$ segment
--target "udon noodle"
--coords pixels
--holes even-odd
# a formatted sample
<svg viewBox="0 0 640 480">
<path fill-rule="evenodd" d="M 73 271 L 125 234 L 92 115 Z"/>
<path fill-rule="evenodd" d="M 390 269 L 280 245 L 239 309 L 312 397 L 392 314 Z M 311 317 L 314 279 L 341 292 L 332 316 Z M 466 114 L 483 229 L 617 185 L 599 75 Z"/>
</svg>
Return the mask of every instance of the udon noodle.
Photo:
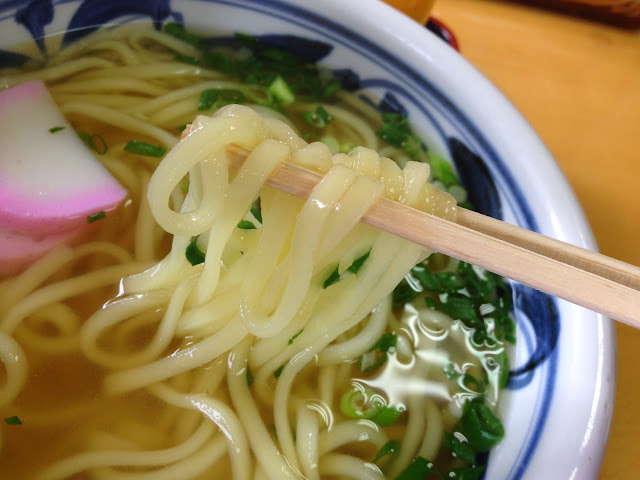
<svg viewBox="0 0 640 480">
<path fill-rule="evenodd" d="M 0 428 L 0 470 L 2 478 L 143 480 L 224 478 L 243 479 L 397 478 L 418 457 L 435 462 L 443 469 L 466 466 L 443 448 L 443 441 L 460 419 L 464 405 L 480 395 L 469 380 L 491 371 L 482 398 L 492 409 L 497 403 L 499 369 L 486 367 L 505 350 L 501 342 L 481 351 L 473 341 L 474 330 L 425 302 L 423 297 L 400 307 L 392 303 L 392 293 L 412 267 L 432 254 L 419 246 L 358 222 L 381 195 L 452 219 L 456 200 L 428 183 L 429 164 L 410 161 L 404 152 L 382 144 L 374 133 L 381 120 L 368 104 L 344 93 L 324 106 L 334 119 L 328 134 L 346 153 L 333 152 L 325 143 L 303 141 L 293 117 L 317 106 L 293 103 L 284 114 L 258 105 L 223 107 L 213 115 L 197 115 L 198 94 L 206 88 L 238 88 L 250 98 L 259 94 L 216 71 L 174 62 L 174 55 L 196 55 L 195 47 L 155 30 L 133 29 L 98 35 L 65 49 L 36 71 L 11 72 L 2 79 L 8 86 L 35 78 L 44 79 L 59 106 L 77 130 L 101 134 L 109 150 L 98 158 L 130 193 L 124 205 L 101 222 L 95 235 L 76 246 L 60 246 L 18 275 L 3 282 L 0 289 L 0 409 L 6 418 L 16 415 L 23 425 Z M 263 185 L 271 172 L 286 160 L 326 175 L 306 202 Z M 162 161 L 126 152 L 124 145 L 133 138 L 171 149 Z M 231 142 L 253 150 L 240 171 L 229 174 L 224 147 Z M 432 269 L 452 272 L 458 263 L 435 254 Z M 177 125 L 192 123 L 190 133 L 180 142 Z M 461 375 L 451 376 L 445 366 L 462 366 Z M 195 262 L 187 252 L 203 257 Z"/>
</svg>

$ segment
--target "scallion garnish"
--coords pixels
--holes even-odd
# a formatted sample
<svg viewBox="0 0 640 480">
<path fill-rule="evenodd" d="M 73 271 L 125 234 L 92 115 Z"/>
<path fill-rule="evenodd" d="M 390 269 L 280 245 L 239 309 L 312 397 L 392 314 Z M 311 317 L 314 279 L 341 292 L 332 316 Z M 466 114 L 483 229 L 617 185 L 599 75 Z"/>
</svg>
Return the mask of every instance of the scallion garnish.
<svg viewBox="0 0 640 480">
<path fill-rule="evenodd" d="M 376 462 L 382 458 L 388 455 L 392 455 L 393 457 L 397 456 L 401 448 L 401 444 L 399 440 L 394 439 L 390 440 L 383 445 L 372 460 L 372 464 Z"/>
<path fill-rule="evenodd" d="M 90 134 L 86 132 L 82 131 L 77 131 L 76 133 L 86 146 L 101 155 L 105 154 L 107 152 L 108 148 L 107 144 L 103 137 L 97 134 Z"/>
<path fill-rule="evenodd" d="M 258 228 L 250 221 L 246 220 L 241 220 L 237 225 L 238 228 L 246 230 L 254 229 Z"/>
<path fill-rule="evenodd" d="M 325 289 L 334 284 L 353 274 L 356 274 L 361 269 L 363 265 L 370 255 L 370 251 L 369 251 L 363 255 L 352 262 L 349 268 L 345 270 L 341 275 L 337 266 L 323 283 L 323 288 Z"/>
<path fill-rule="evenodd" d="M 467 439 L 469 444 L 475 451 L 483 453 L 488 451 L 500 441 L 504 435 L 504 428 L 501 422 L 495 415 L 488 406 L 479 401 L 471 401 L 466 403 L 463 409 L 463 414 L 459 422 L 462 435 Z"/>
<path fill-rule="evenodd" d="M 291 104 L 295 99 L 295 93 L 291 89 L 285 80 L 279 75 L 269 86 L 267 90 L 274 104 L 280 106 L 287 106 Z"/>
<path fill-rule="evenodd" d="M 63 130 L 67 127 L 61 126 L 56 126 L 51 128 L 47 131 L 52 134 Z"/>
<path fill-rule="evenodd" d="M 291 345 L 296 338 L 303 332 L 304 328 L 303 328 L 295 334 L 289 339 L 288 344 Z"/>
<path fill-rule="evenodd" d="M 341 277 L 338 267 L 336 265 L 336 267 L 323 283 L 323 289 L 325 289 L 334 284 L 340 281 Z"/>
<path fill-rule="evenodd" d="M 485 470 L 485 465 L 480 465 L 478 466 L 474 466 L 458 468 L 454 468 L 450 470 L 447 474 L 443 474 L 443 478 L 448 478 L 458 480 L 480 480 Z"/>
<path fill-rule="evenodd" d="M 204 52 L 202 59 L 202 64 L 208 68 L 211 68 L 227 74 L 234 74 L 236 65 L 234 61 L 231 56 L 218 52 Z"/>
<path fill-rule="evenodd" d="M 284 368 L 284 364 L 277 369 L 275 370 L 273 374 L 276 379 L 278 379 L 280 376 Z"/>
<path fill-rule="evenodd" d="M 387 361 L 389 351 L 393 351 L 397 341 L 397 337 L 395 333 L 384 333 L 381 337 L 368 351 L 359 358 L 357 364 L 359 369 L 363 372 L 367 372 L 378 369 L 380 367 Z"/>
<path fill-rule="evenodd" d="M 459 458 L 467 464 L 475 464 L 476 460 L 476 452 L 469 444 L 464 436 L 458 433 L 457 435 L 446 432 L 444 434 L 444 445 L 455 457 Z"/>
<path fill-rule="evenodd" d="M 429 474 L 434 472 L 434 464 L 430 461 L 423 457 L 419 456 L 413 460 L 409 466 L 396 477 L 396 480 L 424 480 Z"/>
<path fill-rule="evenodd" d="M 186 175 L 180 180 L 179 184 L 181 191 L 186 194 L 189 190 L 190 186 L 190 180 L 188 175 Z"/>
<path fill-rule="evenodd" d="M 323 128 L 327 125 L 332 121 L 332 117 L 328 111 L 320 105 L 313 111 L 304 112 L 303 115 L 304 120 L 311 125 L 317 128 Z"/>
<path fill-rule="evenodd" d="M 20 425 L 23 423 L 18 416 L 13 416 L 9 417 L 5 417 L 4 419 L 6 424 L 11 425 Z"/>
<path fill-rule="evenodd" d="M 391 426 L 400 416 L 404 411 L 404 407 L 384 406 L 378 414 L 370 419 L 375 423 L 381 426 Z"/>
<path fill-rule="evenodd" d="M 254 382 L 254 378 L 248 366 L 246 368 L 246 373 L 245 373 L 247 384 L 250 388 Z"/>
<path fill-rule="evenodd" d="M 87 222 L 89 223 L 93 223 L 104 218 L 106 218 L 106 212 L 102 211 L 100 211 L 87 217 Z"/>
<path fill-rule="evenodd" d="M 201 60 L 197 57 L 180 54 L 176 54 L 174 58 L 177 62 L 183 63 L 191 65 L 199 65 Z"/>
<path fill-rule="evenodd" d="M 251 213 L 258 222 L 263 223 L 260 205 L 259 203 L 255 206 L 251 207 L 250 211 Z"/>
<path fill-rule="evenodd" d="M 184 27 L 184 26 L 178 23 L 173 22 L 169 22 L 164 25 L 164 31 L 170 35 L 180 39 L 189 44 L 199 49 L 203 48 L 201 41 L 203 37 L 187 32 Z"/>
<path fill-rule="evenodd" d="M 381 395 L 366 387 L 357 385 L 343 394 L 340 401 L 340 410 L 345 416 L 355 419 L 368 419 L 381 426 L 391 426 L 405 410 L 403 406 L 396 406 L 388 405 L 386 399 Z"/>
<path fill-rule="evenodd" d="M 201 92 L 198 106 L 198 110 L 218 109 L 225 105 L 234 104 L 242 104 L 246 103 L 246 97 L 241 91 L 233 89 L 206 89 Z"/>
<path fill-rule="evenodd" d="M 135 154 L 140 155 L 154 157 L 159 158 L 163 156 L 166 152 L 166 148 L 159 145 L 150 144 L 140 141 L 130 140 L 124 148 L 125 151 Z"/>
<path fill-rule="evenodd" d="M 206 254 L 200 250 L 197 244 L 198 237 L 194 237 L 186 248 L 185 255 L 190 264 L 194 266 L 203 263 L 205 260 Z"/>
</svg>

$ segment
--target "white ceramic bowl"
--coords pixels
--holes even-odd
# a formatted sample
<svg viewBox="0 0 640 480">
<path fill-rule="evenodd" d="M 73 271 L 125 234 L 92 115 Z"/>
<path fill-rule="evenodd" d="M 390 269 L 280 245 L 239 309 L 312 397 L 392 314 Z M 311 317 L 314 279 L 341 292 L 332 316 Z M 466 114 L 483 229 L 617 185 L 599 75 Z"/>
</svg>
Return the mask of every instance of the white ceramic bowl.
<svg viewBox="0 0 640 480">
<path fill-rule="evenodd" d="M 251 34 L 286 34 L 304 37 L 326 54 L 321 62 L 335 69 L 349 69 L 356 74 L 354 88 L 370 91 L 405 108 L 413 125 L 434 151 L 454 161 L 478 209 L 508 221 L 587 248 L 596 248 L 592 235 L 574 195 L 552 157 L 523 118 L 491 84 L 450 47 L 417 24 L 383 4 L 372 0 L 328 0 L 312 2 L 304 0 L 194 0 L 86 1 L 64 0 L 1 0 L 0 5 L 0 49 L 66 30 L 66 43 L 84 34 L 76 29 L 101 24 L 118 24 L 140 19 L 147 22 L 184 21 L 187 26 L 215 35 L 227 35 L 239 31 Z M 491 480 L 596 478 L 604 451 L 613 407 L 615 371 L 615 336 L 612 322 L 592 312 L 514 284 L 514 300 L 518 331 L 510 383 L 500 408 L 507 436 L 490 454 L 486 478 Z M 0 50 L 0 64 L 22 61 L 22 57 Z"/>
</svg>

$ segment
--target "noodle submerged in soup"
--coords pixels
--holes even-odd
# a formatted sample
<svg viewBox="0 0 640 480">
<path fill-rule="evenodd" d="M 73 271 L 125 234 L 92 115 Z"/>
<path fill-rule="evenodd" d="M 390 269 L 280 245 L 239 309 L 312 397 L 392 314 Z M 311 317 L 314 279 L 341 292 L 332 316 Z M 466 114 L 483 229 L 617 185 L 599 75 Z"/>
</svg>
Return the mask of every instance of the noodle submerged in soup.
<svg viewBox="0 0 640 480">
<path fill-rule="evenodd" d="M 41 77 L 76 130 L 100 135 L 108 149 L 96 156 L 130 193 L 124 205 L 101 220 L 94 236 L 76 247 L 60 246 L 19 275 L 4 281 L 0 293 L 1 414 L 0 472 L 11 479 L 336 478 L 422 478 L 431 472 L 467 479 L 482 475 L 484 454 L 502 438 L 503 429 L 494 412 L 508 375 L 505 343 L 513 340 L 508 289 L 499 277 L 357 222 L 380 195 L 450 218 L 456 214 L 454 197 L 429 183 L 429 156 L 402 116 L 381 116 L 365 102 L 340 90 L 331 74 L 284 51 L 263 46 L 242 35 L 240 51 L 205 49 L 198 38 L 171 24 L 167 34 L 149 29 L 119 29 L 75 44 L 32 71 L 6 72 L 9 85 Z M 285 160 L 326 174 L 307 202 L 264 186 L 265 179 Z M 228 174 L 224 147 L 231 142 L 253 150 L 238 174 Z M 430 177 L 459 197 L 465 193 L 441 163 Z M 179 142 L 181 126 L 191 122 L 190 133 Z"/>
</svg>

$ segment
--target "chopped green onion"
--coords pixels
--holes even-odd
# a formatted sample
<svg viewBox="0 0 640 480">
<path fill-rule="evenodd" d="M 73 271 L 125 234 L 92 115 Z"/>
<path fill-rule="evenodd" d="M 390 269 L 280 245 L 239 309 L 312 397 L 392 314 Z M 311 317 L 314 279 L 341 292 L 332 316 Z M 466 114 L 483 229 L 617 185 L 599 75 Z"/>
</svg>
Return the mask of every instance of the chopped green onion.
<svg viewBox="0 0 640 480">
<path fill-rule="evenodd" d="M 499 354 L 492 358 L 499 372 L 498 379 L 498 385 L 500 389 L 504 389 L 507 385 L 509 380 L 509 367 L 507 355 L 504 350 Z M 493 357 L 487 357 L 487 360 L 489 360 Z"/>
<path fill-rule="evenodd" d="M 159 158 L 163 156 L 166 152 L 166 148 L 159 145 L 155 145 L 133 140 L 128 142 L 124 149 L 126 151 L 134 154 L 153 157 Z"/>
<path fill-rule="evenodd" d="M 250 211 L 256 220 L 262 224 L 263 223 L 262 218 L 261 210 L 259 205 L 257 206 L 251 207 Z"/>
<path fill-rule="evenodd" d="M 198 106 L 198 110 L 202 110 L 217 109 L 230 104 L 242 104 L 246 103 L 246 97 L 240 90 L 230 89 L 206 89 L 201 92 Z"/>
<path fill-rule="evenodd" d="M 106 153 L 108 149 L 105 139 L 99 135 L 95 134 L 90 134 L 86 132 L 82 131 L 76 131 L 77 135 L 83 142 L 87 147 L 95 151 L 99 154 L 102 155 Z"/>
<path fill-rule="evenodd" d="M 317 140 L 322 143 L 323 143 L 328 147 L 332 154 L 335 154 L 340 152 L 340 144 L 336 138 L 334 136 L 330 135 L 324 135 Z"/>
<path fill-rule="evenodd" d="M 194 237 L 186 248 L 185 255 L 190 264 L 194 266 L 203 263 L 205 260 L 206 254 L 200 250 L 197 244 L 198 237 Z"/>
<path fill-rule="evenodd" d="M 427 154 L 428 161 L 431 167 L 431 177 L 432 181 L 439 181 L 447 187 L 460 184 L 451 164 L 429 151 Z"/>
<path fill-rule="evenodd" d="M 395 333 L 384 333 L 372 348 L 372 350 L 375 349 L 385 352 L 392 350 L 396 345 L 397 341 L 397 337 Z"/>
<path fill-rule="evenodd" d="M 339 271 L 337 265 L 335 268 L 329 276 L 323 283 L 323 289 L 325 289 L 334 284 L 340 281 L 340 276 Z"/>
<path fill-rule="evenodd" d="M 377 415 L 386 405 L 386 400 L 380 395 L 367 388 L 358 386 L 349 390 L 342 395 L 340 402 L 340 410 L 347 417 L 355 419 L 370 419 Z"/>
<path fill-rule="evenodd" d="M 183 25 L 173 22 L 169 22 L 164 25 L 164 31 L 170 35 L 180 39 L 189 44 L 199 49 L 203 48 L 201 41 L 202 37 L 192 34 L 186 31 Z"/>
<path fill-rule="evenodd" d="M 448 362 L 442 369 L 442 370 L 444 374 L 447 379 L 452 380 L 456 379 L 460 374 L 456 368 L 456 365 L 452 362 Z"/>
<path fill-rule="evenodd" d="M 485 469 L 484 464 L 479 466 L 474 466 L 459 468 L 455 468 L 450 470 L 445 478 L 449 478 L 455 480 L 479 480 L 481 479 Z"/>
<path fill-rule="evenodd" d="M 380 410 L 378 414 L 371 418 L 373 422 L 381 426 L 391 426 L 399 417 L 404 411 L 404 407 L 386 406 Z"/>
<path fill-rule="evenodd" d="M 500 441 L 504 435 L 504 428 L 501 422 L 495 415 L 488 406 L 483 403 L 476 401 L 472 401 L 466 403 L 463 409 L 463 414 L 459 422 L 463 434 L 467 439 L 470 445 L 475 451 L 483 453 L 488 451 Z"/>
<path fill-rule="evenodd" d="M 183 124 L 176 127 L 176 129 L 177 131 L 182 132 L 187 128 L 187 124 Z"/>
<path fill-rule="evenodd" d="M 398 286 L 393 290 L 392 295 L 392 303 L 393 307 L 400 307 L 410 302 L 415 298 L 416 298 L 419 292 L 412 286 L 413 284 L 406 281 L 407 280 L 402 280 Z"/>
<path fill-rule="evenodd" d="M 334 96 L 342 87 L 341 83 L 338 81 L 334 80 L 327 83 L 322 92 L 321 96 L 324 98 L 329 98 Z"/>
<path fill-rule="evenodd" d="M 93 223 L 106 217 L 106 213 L 104 211 L 100 211 L 87 217 L 87 222 L 89 223 Z"/>
<path fill-rule="evenodd" d="M 463 441 L 456 435 L 446 432 L 444 434 L 444 446 L 456 457 L 468 464 L 475 464 L 476 460 L 476 451 L 471 447 L 467 441 Z"/>
<path fill-rule="evenodd" d="M 320 105 L 313 111 L 308 111 L 303 113 L 303 117 L 306 122 L 315 127 L 319 128 L 323 128 L 327 125 L 332 121 L 332 117 L 328 111 Z"/>
<path fill-rule="evenodd" d="M 443 311 L 454 319 L 459 319 L 472 326 L 477 326 L 480 322 L 474 304 L 469 298 L 461 296 L 445 294 L 441 294 L 440 298 L 442 305 Z"/>
<path fill-rule="evenodd" d="M 339 270 L 338 267 L 335 268 L 327 279 L 323 282 L 323 288 L 325 289 L 334 284 L 346 278 L 351 275 L 359 272 L 363 265 L 370 255 L 370 250 L 368 252 L 353 261 L 351 265 L 347 268 L 343 274 L 339 274 Z"/>
<path fill-rule="evenodd" d="M 394 113 L 382 114 L 383 126 L 375 133 L 382 139 L 391 145 L 397 148 L 403 149 L 408 146 L 410 139 L 416 141 L 407 118 L 406 116 Z M 421 143 L 420 139 L 417 140 Z"/>
<path fill-rule="evenodd" d="M 377 453 L 375 457 L 373 458 L 372 463 L 376 462 L 382 458 L 388 455 L 393 455 L 391 456 L 396 457 L 400 451 L 401 445 L 400 441 L 394 439 L 390 440 L 383 445 Z"/>
<path fill-rule="evenodd" d="M 440 287 L 440 291 L 449 292 L 455 292 L 460 290 L 464 288 L 466 284 L 463 278 L 454 272 L 442 272 L 433 275 Z"/>
<path fill-rule="evenodd" d="M 359 385 L 355 385 L 354 387 L 343 394 L 340 401 L 340 410 L 347 417 L 355 419 L 368 419 L 382 426 L 391 426 L 405 410 L 403 406 L 395 406 L 387 405 L 387 400 L 381 395 L 366 387 Z"/>
<path fill-rule="evenodd" d="M 23 423 L 18 416 L 10 416 L 12 417 L 8 417 L 4 418 L 6 424 L 11 425 L 20 425 Z"/>
<path fill-rule="evenodd" d="M 181 191 L 186 194 L 189 190 L 190 186 L 190 180 L 188 175 L 186 175 L 180 180 L 179 184 Z"/>
<path fill-rule="evenodd" d="M 387 360 L 389 351 L 395 347 L 397 341 L 397 337 L 395 333 L 384 333 L 381 337 L 369 350 L 358 359 L 358 368 L 363 372 L 367 372 L 380 368 Z"/>
<path fill-rule="evenodd" d="M 238 224 L 237 226 L 238 228 L 246 230 L 254 229 L 258 228 L 250 221 L 246 220 L 241 220 Z"/>
<path fill-rule="evenodd" d="M 199 65 L 201 60 L 197 57 L 180 54 L 176 54 L 174 58 L 177 62 L 183 63 L 191 65 Z"/>
<path fill-rule="evenodd" d="M 296 338 L 303 332 L 304 328 L 303 328 L 295 334 L 289 339 L 288 344 L 291 345 Z"/>
<path fill-rule="evenodd" d="M 418 264 L 411 269 L 410 274 L 413 278 L 417 279 L 420 284 L 426 291 L 440 292 L 440 286 L 437 280 L 427 267 L 426 265 L 422 264 Z"/>
<path fill-rule="evenodd" d="M 53 134 L 54 133 L 64 130 L 67 127 L 61 126 L 57 126 L 49 129 L 48 131 Z"/>
<path fill-rule="evenodd" d="M 284 364 L 277 369 L 275 370 L 273 374 L 276 379 L 278 379 L 280 376 L 284 368 Z"/>
<path fill-rule="evenodd" d="M 239 44 L 246 47 L 251 48 L 255 46 L 257 42 L 257 38 L 254 36 L 245 33 L 239 32 L 235 32 L 234 35 Z"/>
<path fill-rule="evenodd" d="M 226 74 L 235 74 L 235 63 L 231 56 L 218 52 L 205 52 L 202 58 L 202 62 L 204 66 L 214 69 Z"/>
<path fill-rule="evenodd" d="M 355 274 L 360 270 L 365 262 L 368 258 L 370 254 L 370 249 L 369 251 L 360 257 L 355 260 L 347 270 L 347 271 L 352 273 Z"/>
<path fill-rule="evenodd" d="M 268 87 L 268 92 L 273 101 L 276 105 L 287 106 L 291 104 L 295 99 L 295 93 L 291 89 L 285 80 L 279 75 Z"/>
<path fill-rule="evenodd" d="M 424 458 L 425 457 L 417 456 L 412 462 L 409 466 L 396 477 L 396 480 L 423 480 L 430 474 L 434 472 L 434 464 L 430 461 Z"/>
<path fill-rule="evenodd" d="M 314 132 L 306 132 L 301 135 L 301 136 L 305 141 L 310 142 L 311 142 L 318 138 L 318 135 Z"/>
<path fill-rule="evenodd" d="M 246 368 L 246 373 L 245 373 L 247 384 L 250 388 L 254 382 L 254 378 L 248 366 Z"/>
<path fill-rule="evenodd" d="M 434 299 L 430 297 L 425 297 L 425 303 L 427 307 L 433 310 L 437 309 L 437 305 Z"/>
</svg>

